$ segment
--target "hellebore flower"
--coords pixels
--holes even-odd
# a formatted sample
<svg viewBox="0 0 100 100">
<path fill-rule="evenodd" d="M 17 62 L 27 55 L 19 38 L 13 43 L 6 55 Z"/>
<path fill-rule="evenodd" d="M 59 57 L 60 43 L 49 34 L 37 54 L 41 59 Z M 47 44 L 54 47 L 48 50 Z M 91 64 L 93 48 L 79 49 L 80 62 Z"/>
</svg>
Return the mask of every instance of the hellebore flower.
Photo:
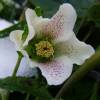
<svg viewBox="0 0 100 100">
<path fill-rule="evenodd" d="M 13 42 L 8 38 L 10 37 L 4 37 L 6 38 L 1 38 L 0 41 L 0 78 L 4 78 L 9 76 L 13 76 L 12 75 L 15 65 L 17 61 L 18 56 L 14 45 Z M 29 77 L 34 75 L 36 74 L 36 70 L 32 70 L 32 67 L 31 69 L 27 63 L 26 64 L 26 60 L 24 57 L 21 62 L 20 67 L 18 71 L 17 76 L 25 76 Z M 13 24 L 5 20 L 1 19 L 0 19 L 0 30 L 1 30 L 8 27 L 12 25 Z"/>
<path fill-rule="evenodd" d="M 73 29 L 77 16 L 74 8 L 70 4 L 66 3 L 62 5 L 61 5 L 58 11 L 51 19 L 47 18 L 43 18 L 42 16 L 38 17 L 35 12 L 34 10 L 28 8 L 26 11 L 26 20 L 28 25 L 28 29 L 29 31 L 27 37 L 25 41 L 22 39 L 24 31 L 20 30 L 16 30 L 12 32 L 11 31 L 10 38 L 15 44 L 17 50 L 20 51 L 27 57 L 32 68 L 37 67 L 41 70 L 42 74 L 46 79 L 49 85 L 58 85 L 62 83 L 70 76 L 72 72 L 73 64 L 77 64 L 80 65 L 88 58 L 94 53 L 94 49 L 89 45 L 85 44 L 85 43 L 78 40 L 75 35 L 73 31 Z"/>
<path fill-rule="evenodd" d="M 9 22 L 3 19 L 0 19 L 0 30 L 2 30 L 11 26 L 12 26 L 12 23 Z"/>
</svg>

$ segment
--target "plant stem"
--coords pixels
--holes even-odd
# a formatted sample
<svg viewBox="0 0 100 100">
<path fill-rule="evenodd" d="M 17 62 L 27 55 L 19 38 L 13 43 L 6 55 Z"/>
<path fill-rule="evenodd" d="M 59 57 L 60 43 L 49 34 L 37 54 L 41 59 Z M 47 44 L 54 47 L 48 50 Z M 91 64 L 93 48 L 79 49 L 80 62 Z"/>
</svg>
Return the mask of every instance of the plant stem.
<svg viewBox="0 0 100 100">
<path fill-rule="evenodd" d="M 16 77 L 16 74 L 18 70 L 20 64 L 23 56 L 21 55 L 19 55 L 18 58 L 15 68 L 12 75 L 13 78 Z"/>
<path fill-rule="evenodd" d="M 66 81 L 64 85 L 58 93 L 55 98 L 59 99 L 61 97 L 68 91 L 70 87 L 72 87 L 74 83 L 75 83 L 85 76 L 88 72 L 95 68 L 96 66 L 100 64 L 100 50 L 98 50 L 95 54 L 82 65 L 77 71 L 73 73 L 73 74 L 68 81 Z"/>
<path fill-rule="evenodd" d="M 91 94 L 90 100 L 97 100 L 97 94 L 99 83 L 99 81 L 96 81 L 93 87 L 92 96 Z"/>
<path fill-rule="evenodd" d="M 23 21 L 25 18 L 25 10 L 26 10 L 28 6 L 29 0 L 25 0 L 22 5 L 22 7 L 23 9 L 21 14 L 19 18 L 19 21 Z"/>
<path fill-rule="evenodd" d="M 8 91 L 4 89 L 0 89 L 0 93 L 2 100 L 8 100 L 9 96 L 9 92 Z"/>
<path fill-rule="evenodd" d="M 19 51 L 18 53 L 18 59 L 14 70 L 12 76 L 12 78 L 15 78 L 19 67 L 21 61 L 23 56 Z M 7 93 L 5 95 L 2 95 L 2 100 L 8 100 L 9 98 L 9 91 L 5 90 Z M 3 92 L 1 93 L 3 94 Z"/>
<path fill-rule="evenodd" d="M 30 95 L 29 92 L 26 96 L 25 100 L 29 100 Z"/>
</svg>

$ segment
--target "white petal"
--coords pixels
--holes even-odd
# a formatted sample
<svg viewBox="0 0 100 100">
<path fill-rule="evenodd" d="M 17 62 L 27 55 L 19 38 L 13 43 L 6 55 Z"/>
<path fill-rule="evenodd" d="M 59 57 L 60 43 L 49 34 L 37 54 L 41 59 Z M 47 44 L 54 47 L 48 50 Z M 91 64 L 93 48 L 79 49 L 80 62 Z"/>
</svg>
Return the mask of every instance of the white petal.
<svg viewBox="0 0 100 100">
<path fill-rule="evenodd" d="M 58 51 L 62 54 L 66 55 L 73 63 L 80 65 L 83 63 L 85 63 L 83 62 L 95 53 L 95 52 L 92 46 L 91 45 L 87 45 L 86 43 L 79 41 L 75 35 L 74 33 L 72 37 L 71 36 L 69 40 L 62 42 L 58 43 L 57 45 Z"/>
<path fill-rule="evenodd" d="M 37 75 L 37 69 L 35 67 L 34 69 L 30 68 L 29 64 L 27 63 L 27 59 L 25 58 L 23 58 L 21 62 L 20 66 L 17 73 L 17 76 L 24 76 L 28 77 L 26 76 L 30 77 L 34 75 Z"/>
<path fill-rule="evenodd" d="M 23 42 L 23 46 L 27 46 L 29 41 L 33 38 L 33 34 L 28 33 L 28 35 L 24 43 Z"/>
<path fill-rule="evenodd" d="M 61 40 L 65 40 L 69 38 L 72 34 L 71 34 L 73 30 L 74 25 L 76 20 L 77 14 L 76 16 L 76 12 L 72 5 L 71 5 L 67 3 L 66 3 L 62 5 L 61 5 L 58 11 L 51 19 L 44 28 L 44 32 L 48 34 L 48 33 L 52 34 L 50 35 L 55 38 L 55 39 L 60 41 Z"/>
<path fill-rule="evenodd" d="M 36 62 L 34 63 L 33 61 L 33 66 L 38 66 L 40 69 L 42 73 L 42 74 L 46 79 L 49 85 L 59 85 L 63 83 L 66 79 L 68 79 L 72 72 L 72 68 L 73 66 L 71 62 L 67 57 L 63 56 L 64 57 L 57 58 L 54 60 L 50 62 L 44 63 L 40 63 L 36 64 Z"/>
<path fill-rule="evenodd" d="M 24 44 L 23 43 L 24 46 L 28 45 L 29 40 L 30 40 L 34 37 L 35 33 L 34 24 L 34 18 L 38 17 L 37 16 L 34 10 L 33 10 L 29 8 L 28 8 L 25 13 L 26 19 L 28 26 L 29 33 L 27 38 Z"/>
<path fill-rule="evenodd" d="M 23 43 L 21 39 L 22 39 L 22 37 L 23 31 L 19 30 L 14 30 L 16 31 L 12 31 L 10 34 L 10 40 L 15 43 L 16 49 L 16 50 L 20 51 L 22 48 Z"/>
<path fill-rule="evenodd" d="M 12 76 L 13 71 L 16 63 L 17 61 L 18 56 L 15 48 L 13 43 L 8 39 L 10 38 L 3 38 L 5 39 L 0 39 L 0 78 L 4 78 L 10 76 Z M 33 76 L 36 72 L 30 68 L 29 69 L 29 65 L 26 63 L 26 59 L 24 58 L 23 58 L 20 65 L 17 75 L 18 76 L 27 76 L 28 77 Z"/>
<path fill-rule="evenodd" d="M 1 19 L 0 20 L 0 30 L 7 28 L 13 25 L 12 24 L 12 23 L 9 22 L 5 20 Z"/>
<path fill-rule="evenodd" d="M 34 10 L 28 8 L 25 13 L 26 19 L 28 26 L 30 35 L 31 33 L 32 35 L 33 37 L 35 33 L 34 32 L 34 18 L 38 17 L 37 16 Z"/>
<path fill-rule="evenodd" d="M 29 8 L 28 8 L 25 13 L 27 22 L 30 30 L 30 32 L 33 28 L 37 34 L 38 30 L 39 31 L 42 25 L 42 24 L 47 23 L 47 21 L 50 19 L 46 18 L 42 18 L 42 16 L 38 17 L 35 12 L 35 11 Z M 33 32 L 34 32 L 34 31 L 33 30 Z"/>
</svg>

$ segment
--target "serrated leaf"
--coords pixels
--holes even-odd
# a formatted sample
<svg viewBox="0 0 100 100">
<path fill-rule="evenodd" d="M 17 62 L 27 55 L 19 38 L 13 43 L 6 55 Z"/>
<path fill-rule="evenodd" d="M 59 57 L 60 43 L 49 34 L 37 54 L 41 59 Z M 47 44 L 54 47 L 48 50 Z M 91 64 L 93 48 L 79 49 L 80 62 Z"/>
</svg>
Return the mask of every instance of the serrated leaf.
<svg viewBox="0 0 100 100">
<path fill-rule="evenodd" d="M 6 89 L 10 91 L 16 91 L 28 93 L 32 94 L 34 96 L 38 96 L 38 97 L 43 99 L 43 100 L 47 99 L 45 100 L 51 100 L 52 97 L 45 86 L 39 81 L 41 80 L 36 79 L 19 77 L 14 78 L 8 77 L 9 78 L 1 79 L 0 82 L 0 88 Z"/>
</svg>

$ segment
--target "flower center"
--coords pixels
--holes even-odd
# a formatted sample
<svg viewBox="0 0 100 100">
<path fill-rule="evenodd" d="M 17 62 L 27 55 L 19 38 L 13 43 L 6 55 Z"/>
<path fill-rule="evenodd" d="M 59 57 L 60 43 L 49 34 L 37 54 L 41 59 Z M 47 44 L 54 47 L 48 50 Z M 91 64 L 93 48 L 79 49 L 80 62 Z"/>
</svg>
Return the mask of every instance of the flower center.
<svg viewBox="0 0 100 100">
<path fill-rule="evenodd" d="M 54 52 L 54 50 L 52 44 L 48 41 L 40 41 L 39 43 L 35 44 L 36 49 L 36 53 L 37 55 L 42 57 L 49 58 L 51 56 L 53 56 Z"/>
</svg>

